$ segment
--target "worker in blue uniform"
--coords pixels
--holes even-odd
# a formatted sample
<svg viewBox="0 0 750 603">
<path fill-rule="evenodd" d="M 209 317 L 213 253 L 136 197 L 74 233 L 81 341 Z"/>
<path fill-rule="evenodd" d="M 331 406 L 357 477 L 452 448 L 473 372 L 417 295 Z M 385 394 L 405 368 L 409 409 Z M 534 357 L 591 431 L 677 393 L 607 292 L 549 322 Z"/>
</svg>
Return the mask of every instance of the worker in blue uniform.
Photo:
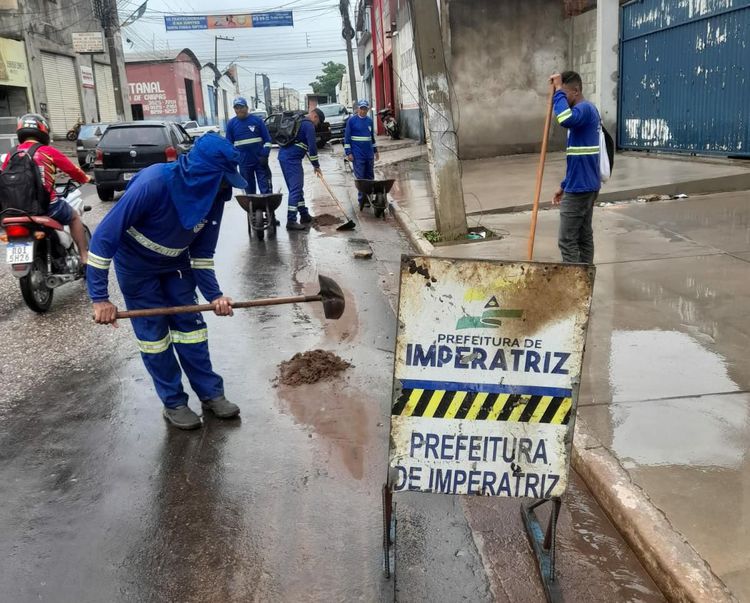
<svg viewBox="0 0 750 603">
<path fill-rule="evenodd" d="M 325 121 L 325 116 L 322 110 L 314 107 L 301 121 L 296 138 L 293 143 L 279 149 L 279 161 L 288 191 L 288 199 L 287 230 L 306 230 L 312 219 L 304 200 L 304 172 L 302 164 L 303 159 L 307 154 L 317 176 L 321 174 L 317 151 L 316 134 L 316 128 Z M 296 218 L 299 211 L 299 224 Z"/>
<path fill-rule="evenodd" d="M 247 183 L 238 172 L 239 154 L 228 141 L 217 134 L 209 133 L 199 139 L 189 154 L 183 155 L 174 163 L 153 165 L 141 171 L 130 183 L 125 193 L 98 226 L 91 240 L 87 275 L 88 291 L 93 302 L 95 322 L 102 324 L 115 324 L 117 307 L 109 301 L 108 270 L 113 261 L 118 282 L 128 309 L 197 304 L 196 286 L 220 316 L 232 315 L 232 300 L 223 294 L 217 282 L 213 259 L 225 202 L 231 198 L 232 187 L 245 188 Z M 154 382 L 155 388 L 164 405 L 164 416 L 173 425 L 184 430 L 201 427 L 201 418 L 187 406 L 188 396 L 183 389 L 181 365 L 204 410 L 211 410 L 218 418 L 232 418 L 239 414 L 240 408 L 225 398 L 222 378 L 213 371 L 208 349 L 206 324 L 199 312 L 131 319 L 143 361 Z"/>
<path fill-rule="evenodd" d="M 379 159 L 373 121 L 369 114 L 369 102 L 361 99 L 358 103 L 358 109 L 356 114 L 347 120 L 344 138 L 344 155 L 352 164 L 355 177 L 359 179 L 374 179 L 374 161 Z M 369 198 L 360 191 L 358 197 L 360 209 L 369 204 Z"/>
<path fill-rule="evenodd" d="M 246 194 L 256 194 L 256 179 L 259 194 L 268 194 L 272 192 L 271 173 L 268 164 L 269 155 L 271 150 L 271 138 L 265 122 L 259 116 L 250 114 L 247 99 L 238 96 L 234 101 L 234 109 L 236 116 L 230 119 L 226 127 L 226 138 L 240 151 L 240 173 L 247 182 Z"/>
</svg>

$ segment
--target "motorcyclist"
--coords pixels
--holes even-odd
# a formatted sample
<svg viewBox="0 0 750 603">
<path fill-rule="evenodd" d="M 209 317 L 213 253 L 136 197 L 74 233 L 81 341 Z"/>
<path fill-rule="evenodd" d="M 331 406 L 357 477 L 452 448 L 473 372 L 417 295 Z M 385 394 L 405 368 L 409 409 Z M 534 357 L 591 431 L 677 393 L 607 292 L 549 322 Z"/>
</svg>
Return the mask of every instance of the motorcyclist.
<svg viewBox="0 0 750 603">
<path fill-rule="evenodd" d="M 268 160 L 271 149 L 271 138 L 265 123 L 260 117 L 250 114 L 247 100 L 242 97 L 237 97 L 233 104 L 236 116 L 230 119 L 226 127 L 226 137 L 240 153 L 240 173 L 248 183 L 248 187 L 244 191 L 249 194 L 255 194 L 257 178 L 258 191 L 262 194 L 272 193 L 271 175 L 268 165 Z"/>
<path fill-rule="evenodd" d="M 344 139 L 344 152 L 346 157 L 352 164 L 355 177 L 359 179 L 374 179 L 374 160 L 380 159 L 376 143 L 373 120 L 369 115 L 369 102 L 363 99 L 358 102 L 358 109 L 356 114 L 347 120 Z M 359 204 L 362 208 L 369 202 L 363 192 L 358 192 Z"/>
<path fill-rule="evenodd" d="M 88 175 L 70 161 L 67 157 L 54 147 L 50 146 L 50 130 L 47 120 L 39 114 L 26 114 L 18 119 L 16 134 L 20 143 L 15 151 L 27 152 L 33 145 L 40 144 L 32 158 L 39 169 L 44 189 L 50 193 L 50 204 L 46 215 L 61 224 L 70 226 L 70 232 L 79 252 L 81 264 L 85 265 L 88 261 L 88 250 L 84 226 L 80 217 L 63 198 L 58 197 L 55 190 L 55 175 L 58 170 L 67 174 L 74 180 L 82 184 L 92 181 Z M 6 168 L 14 151 L 7 155 L 1 169 Z"/>
</svg>

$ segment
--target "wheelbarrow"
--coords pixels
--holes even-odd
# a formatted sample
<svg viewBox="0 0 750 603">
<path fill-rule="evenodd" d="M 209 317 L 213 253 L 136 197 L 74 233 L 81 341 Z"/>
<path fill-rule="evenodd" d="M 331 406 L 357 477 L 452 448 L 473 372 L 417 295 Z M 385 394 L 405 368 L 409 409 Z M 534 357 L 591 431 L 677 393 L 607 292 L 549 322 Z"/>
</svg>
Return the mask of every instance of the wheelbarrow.
<svg viewBox="0 0 750 603">
<path fill-rule="evenodd" d="M 267 194 L 237 195 L 236 199 L 240 205 L 247 214 L 248 230 L 248 235 L 252 239 L 254 233 L 259 240 L 263 240 L 267 230 L 269 239 L 275 238 L 277 229 L 278 223 L 275 217 L 275 212 L 281 204 L 282 194 Z"/>
<path fill-rule="evenodd" d="M 360 211 L 362 211 L 368 202 L 372 206 L 375 217 L 385 217 L 385 213 L 388 208 L 387 194 L 393 186 L 395 179 L 378 180 L 360 179 L 356 179 L 355 184 L 358 191 L 364 194 L 359 203 Z"/>
</svg>

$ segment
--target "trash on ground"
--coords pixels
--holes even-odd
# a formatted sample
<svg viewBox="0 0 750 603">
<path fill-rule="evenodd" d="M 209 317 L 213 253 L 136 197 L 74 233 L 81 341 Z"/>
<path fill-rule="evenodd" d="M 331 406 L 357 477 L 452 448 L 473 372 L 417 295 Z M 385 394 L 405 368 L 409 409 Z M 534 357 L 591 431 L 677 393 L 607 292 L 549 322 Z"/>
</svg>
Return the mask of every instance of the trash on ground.
<svg viewBox="0 0 750 603">
<path fill-rule="evenodd" d="M 335 376 L 339 373 L 353 366 L 352 364 L 344 360 L 332 352 L 319 349 L 295 354 L 290 360 L 282 362 L 279 366 L 279 380 L 281 384 L 295 386 L 315 383 L 322 380 L 327 380 Z"/>
</svg>

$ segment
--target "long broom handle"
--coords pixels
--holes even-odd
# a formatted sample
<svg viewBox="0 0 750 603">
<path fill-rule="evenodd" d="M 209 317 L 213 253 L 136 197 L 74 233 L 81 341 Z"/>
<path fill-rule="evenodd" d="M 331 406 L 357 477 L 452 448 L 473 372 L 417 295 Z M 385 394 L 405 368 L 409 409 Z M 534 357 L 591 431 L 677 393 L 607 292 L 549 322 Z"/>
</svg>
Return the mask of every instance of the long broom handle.
<svg viewBox="0 0 750 603">
<path fill-rule="evenodd" d="M 348 214 L 344 209 L 338 199 L 335 195 L 322 174 L 319 174 L 318 176 L 329 194 L 334 201 L 337 205 L 342 213 L 349 219 Z"/>
<path fill-rule="evenodd" d="M 543 136 L 541 148 L 539 164 L 537 170 L 535 194 L 533 206 L 528 244 L 528 261 L 533 260 L 534 245 L 540 197 L 541 193 L 548 142 L 553 107 L 554 85 L 551 85 L 549 96 Z"/>
<path fill-rule="evenodd" d="M 197 304 L 195 305 L 190 305 L 119 311 L 116 316 L 117 319 L 126 319 L 138 317 L 147 317 L 160 316 L 199 312 L 212 311 L 215 307 L 211 304 Z M 264 298 L 248 301 L 234 302 L 230 305 L 233 309 L 254 307 L 322 301 L 322 295 L 316 295 L 295 296 L 272 298 Z"/>
</svg>

